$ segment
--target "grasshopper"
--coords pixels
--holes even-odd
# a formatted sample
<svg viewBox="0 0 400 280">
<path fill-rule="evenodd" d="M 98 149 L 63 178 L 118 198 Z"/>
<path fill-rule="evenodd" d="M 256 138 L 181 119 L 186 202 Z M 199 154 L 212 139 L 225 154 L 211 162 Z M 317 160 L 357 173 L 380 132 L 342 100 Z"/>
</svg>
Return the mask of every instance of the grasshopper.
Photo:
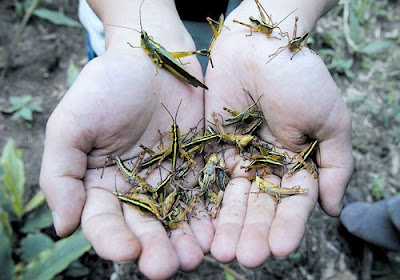
<svg viewBox="0 0 400 280">
<path fill-rule="evenodd" d="M 184 51 L 176 52 L 170 52 L 165 49 L 162 45 L 153 40 L 143 28 L 141 18 L 141 10 L 144 0 L 143 0 L 139 8 L 139 13 L 140 31 L 136 29 L 117 25 L 107 24 L 110 26 L 124 28 L 133 30 L 140 33 L 141 42 L 140 42 L 141 46 L 134 46 L 129 43 L 127 43 L 130 47 L 135 48 L 142 48 L 157 66 L 157 74 L 158 72 L 158 68 L 166 67 L 165 68 L 177 77 L 187 83 L 195 87 L 200 87 L 208 90 L 208 87 L 200 81 L 190 73 L 188 71 L 179 60 L 179 58 L 197 54 L 205 56 L 209 56 L 208 50 L 205 49 L 196 51 L 182 52 Z"/>
<path fill-rule="evenodd" d="M 292 188 L 281 188 L 280 186 L 276 185 L 265 179 L 257 175 L 256 176 L 256 184 L 259 190 L 259 193 L 264 192 L 271 196 L 275 201 L 277 204 L 280 202 L 281 198 L 293 195 L 300 194 L 306 194 L 308 193 L 308 189 L 304 189 L 299 186 L 295 186 Z"/>
<path fill-rule="evenodd" d="M 211 187 L 208 191 L 209 201 L 209 202 L 213 204 L 212 210 L 209 210 L 209 213 L 212 218 L 216 218 L 219 212 L 219 210 L 221 206 L 224 194 L 224 192 L 223 190 L 219 190 L 217 194 Z"/>
<path fill-rule="evenodd" d="M 307 162 L 310 158 L 316 147 L 318 143 L 318 140 L 315 140 L 295 156 L 297 162 L 288 172 L 288 176 L 291 176 L 298 171 L 303 168 L 305 168 L 312 174 L 315 179 L 319 176 L 317 172 L 309 162 Z"/>
<path fill-rule="evenodd" d="M 278 29 L 281 35 L 282 34 L 283 34 L 282 30 L 280 29 L 279 24 L 281 23 L 295 11 L 294 9 L 291 13 L 290 13 L 278 23 L 273 23 L 273 21 L 271 17 L 265 10 L 258 0 L 255 0 L 259 13 L 261 19 L 254 18 L 253 16 L 250 16 L 249 19 L 252 23 L 252 24 L 245 23 L 235 19 L 234 18 L 233 22 L 238 23 L 249 28 L 251 33 L 245 36 L 251 36 L 253 32 L 259 32 L 264 34 L 269 38 L 275 38 L 280 40 L 281 38 L 274 36 L 272 36 L 274 29 Z M 267 19 L 268 17 L 268 21 L 267 23 Z"/>
<path fill-rule="evenodd" d="M 230 125 L 233 124 L 240 122 L 242 123 L 246 122 L 250 122 L 252 124 L 252 128 L 248 128 L 245 130 L 249 131 L 253 131 L 262 124 L 262 121 L 263 117 L 262 112 L 258 110 L 257 104 L 261 98 L 262 94 L 257 101 L 254 100 L 249 91 L 248 91 L 244 89 L 244 90 L 248 96 L 249 95 L 252 100 L 253 100 L 253 104 L 246 108 L 244 111 L 240 112 L 224 107 L 222 109 L 228 112 L 233 116 L 224 120 L 224 126 Z"/>
<path fill-rule="evenodd" d="M 285 50 L 287 48 L 292 52 L 294 52 L 290 59 L 291 61 L 295 55 L 304 47 L 308 47 L 306 43 L 306 39 L 308 38 L 309 34 L 310 33 L 306 32 L 302 35 L 298 37 L 297 34 L 297 26 L 298 18 L 296 15 L 295 20 L 294 30 L 293 32 L 292 39 L 290 38 L 288 33 L 286 31 L 283 35 L 283 37 L 288 37 L 289 41 L 287 45 L 279 47 L 275 53 L 269 55 L 269 57 L 273 57 L 267 61 L 267 63 L 269 62 L 281 52 Z M 311 49 L 310 50 L 313 52 Z"/>
<path fill-rule="evenodd" d="M 216 179 L 216 170 L 222 167 L 219 167 L 219 161 L 217 155 L 213 152 L 209 157 L 206 164 L 205 164 L 204 168 L 201 169 L 199 173 L 202 174 L 198 177 L 198 181 L 201 191 L 203 192 L 207 191 L 211 186 L 211 185 L 215 183 Z"/>
<path fill-rule="evenodd" d="M 172 155 L 172 164 L 171 166 L 173 171 L 177 170 L 176 169 L 177 162 L 178 156 L 179 154 L 184 157 L 193 164 L 194 162 L 190 155 L 186 153 L 186 151 L 182 148 L 181 135 L 180 129 L 176 121 L 177 116 L 181 103 L 180 101 L 175 117 L 175 119 L 165 106 L 163 103 L 162 105 L 166 110 L 171 117 L 173 122 L 171 126 L 171 131 L 167 133 L 170 137 L 170 143 L 167 149 L 163 152 L 162 153 L 158 161 L 158 165 L 162 164 L 161 163 L 167 156 Z"/>
<path fill-rule="evenodd" d="M 146 182 L 143 178 L 138 175 L 139 170 L 138 167 L 140 164 L 143 155 L 142 154 L 132 170 L 129 170 L 125 165 L 122 160 L 119 156 L 115 156 L 114 160 L 118 169 L 125 179 L 132 185 L 134 190 L 140 193 L 154 192 L 154 191 L 153 187 Z"/>
<path fill-rule="evenodd" d="M 208 51 L 207 49 L 207 54 L 209 58 L 212 68 L 214 68 L 213 62 L 211 56 L 211 51 L 214 44 L 217 38 L 220 34 L 224 25 L 224 16 L 225 15 L 221 14 L 218 21 L 216 21 L 208 17 L 206 19 L 210 26 L 212 30 L 213 34 L 213 36 L 209 44 Z M 214 23 L 217 24 L 217 28 L 215 28 Z"/>
<path fill-rule="evenodd" d="M 266 154 L 268 155 L 254 155 L 248 158 L 252 160 L 252 161 L 249 165 L 245 166 L 240 166 L 240 167 L 245 169 L 247 171 L 246 172 L 250 169 L 263 168 L 271 166 L 279 167 L 283 167 L 284 165 L 284 158 L 279 157 L 272 155 Z"/>
<path fill-rule="evenodd" d="M 246 135 L 230 133 L 230 134 L 226 133 L 221 123 L 218 118 L 217 114 L 214 112 L 212 112 L 212 116 L 214 120 L 221 139 L 225 142 L 232 144 L 235 144 L 241 149 L 245 147 L 249 144 L 250 144 L 254 137 L 254 136 L 250 135 Z"/>
</svg>

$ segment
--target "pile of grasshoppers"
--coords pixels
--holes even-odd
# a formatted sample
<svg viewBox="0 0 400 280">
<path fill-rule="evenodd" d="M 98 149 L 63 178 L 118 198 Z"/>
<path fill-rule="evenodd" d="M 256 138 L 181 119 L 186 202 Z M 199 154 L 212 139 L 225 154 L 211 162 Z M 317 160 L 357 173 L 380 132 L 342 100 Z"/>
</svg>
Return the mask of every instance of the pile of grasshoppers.
<svg viewBox="0 0 400 280">
<path fill-rule="evenodd" d="M 223 144 L 236 148 L 244 159 L 248 161 L 248 165 L 241 166 L 245 171 L 256 170 L 256 176 L 248 180 L 255 180 L 259 190 L 268 194 L 278 203 L 282 197 L 297 194 L 306 194 L 308 190 L 300 187 L 282 188 L 266 180 L 263 176 L 275 168 L 283 168 L 289 177 L 304 167 L 316 178 L 318 174 L 311 158 L 318 142 L 314 141 L 307 147 L 292 158 L 283 153 L 277 152 L 274 146 L 260 139 L 256 134 L 257 130 L 263 125 L 264 117 L 253 98 L 253 105 L 239 111 L 229 108 L 222 108 L 232 116 L 221 120 L 215 112 L 211 114 L 214 124 L 206 126 L 203 132 L 189 132 L 182 135 L 176 120 L 179 106 L 175 117 L 165 108 L 172 119 L 171 130 L 166 133 L 169 137 L 169 144 L 166 149 L 160 144 L 160 151 L 156 152 L 141 144 L 142 152 L 131 160 L 137 159 L 132 169 L 128 168 L 119 156 L 109 156 L 108 159 L 113 161 L 119 171 L 132 187 L 130 191 L 122 194 L 115 192 L 119 200 L 134 207 L 143 213 L 150 213 L 163 224 L 166 229 L 174 229 L 192 213 L 197 204 L 203 203 L 212 218 L 216 218 L 222 203 L 225 189 L 230 181 L 231 173 L 226 167 L 224 157 L 215 152 L 209 152 L 204 156 L 205 162 L 204 167 L 199 171 L 195 173 L 196 162 L 195 158 L 204 153 L 205 144 Z M 224 26 L 224 15 L 217 21 L 207 18 L 214 34 L 207 49 L 187 52 L 169 52 L 163 46 L 156 42 L 143 30 L 140 16 L 143 0 L 140 6 L 139 13 L 141 31 L 133 29 L 141 35 L 141 46 L 133 46 L 128 43 L 132 48 L 142 48 L 157 65 L 157 69 L 163 67 L 171 72 L 183 81 L 195 87 L 201 87 L 207 90 L 207 86 L 201 82 L 185 69 L 179 58 L 195 54 L 207 56 L 213 68 L 214 66 L 211 56 L 211 49 Z M 250 36 L 254 32 L 260 32 L 270 38 L 280 39 L 287 37 L 289 42 L 270 55 L 274 57 L 287 48 L 294 53 L 291 58 L 303 48 L 308 46 L 305 43 L 308 33 L 297 36 L 297 25 L 298 17 L 295 17 L 295 24 L 292 39 L 287 32 L 282 31 L 279 24 L 295 11 L 295 10 L 278 23 L 274 23 L 270 15 L 264 10 L 259 1 L 255 0 L 259 13 L 260 19 L 249 16 L 250 24 L 237 20 L 232 21 L 250 28 Z M 167 159 L 171 162 L 170 171 L 155 187 L 146 182 L 146 177 L 162 165 Z M 190 189 L 182 188 L 182 182 L 191 171 L 197 178 L 198 186 Z M 234 132 L 227 132 L 227 126 L 235 126 Z M 273 32 L 276 28 L 279 32 L 280 37 L 275 36 Z M 251 97 L 250 92 L 244 91 Z"/>
<path fill-rule="evenodd" d="M 254 179 L 249 176 L 249 180 L 255 180 L 260 192 L 266 192 L 278 202 L 283 197 L 296 194 L 304 194 L 309 191 L 298 187 L 290 188 L 282 188 L 270 182 L 262 177 L 272 168 L 286 168 L 289 164 L 293 165 L 286 171 L 289 176 L 304 168 L 311 172 L 316 179 L 318 175 L 311 159 L 312 155 L 318 142 L 315 141 L 291 159 L 284 153 L 277 152 L 274 146 L 262 140 L 255 134 L 263 123 L 264 118 L 255 101 L 253 104 L 242 111 L 236 111 L 226 107 L 222 109 L 233 116 L 222 119 L 214 112 L 212 112 L 213 124 L 209 124 L 202 132 L 192 131 L 182 134 L 176 120 L 179 106 L 175 117 L 165 108 L 173 120 L 170 130 L 165 133 L 169 139 L 169 144 L 165 149 L 161 138 L 160 143 L 160 151 L 156 152 L 141 144 L 142 152 L 130 160 L 136 160 L 132 169 L 128 168 L 119 156 L 109 156 L 125 179 L 132 187 L 130 191 L 122 194 L 116 191 L 115 194 L 119 200 L 134 207 L 143 213 L 150 213 L 169 230 L 177 227 L 183 221 L 187 221 L 197 204 L 202 203 L 209 213 L 211 217 L 216 218 L 222 203 L 224 192 L 231 178 L 231 171 L 226 168 L 223 152 L 209 152 L 204 156 L 205 162 L 204 167 L 199 171 L 195 171 L 197 157 L 203 154 L 205 146 L 209 145 L 214 148 L 224 146 L 220 151 L 224 151 L 229 148 L 235 148 L 249 164 L 241 166 L 245 171 L 258 170 Z M 153 186 L 146 181 L 146 177 L 158 168 L 167 169 L 168 163 L 161 165 L 166 161 L 170 162 L 170 170 L 158 184 Z M 199 184 L 195 187 L 190 189 L 182 187 L 182 182 L 190 172 L 194 173 Z M 226 132 L 230 126 L 235 126 L 234 132 Z M 257 174 L 262 169 L 261 175 Z"/>
</svg>

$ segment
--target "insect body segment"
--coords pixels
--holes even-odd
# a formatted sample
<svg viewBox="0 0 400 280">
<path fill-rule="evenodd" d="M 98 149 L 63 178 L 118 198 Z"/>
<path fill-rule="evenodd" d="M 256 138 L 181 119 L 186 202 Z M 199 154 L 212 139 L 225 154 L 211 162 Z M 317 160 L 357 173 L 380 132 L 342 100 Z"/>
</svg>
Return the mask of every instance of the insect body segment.
<svg viewBox="0 0 400 280">
<path fill-rule="evenodd" d="M 205 50 L 196 51 L 192 52 L 178 52 L 172 53 L 167 51 L 163 46 L 156 42 L 143 30 L 141 30 L 141 46 L 150 57 L 156 64 L 158 68 L 164 67 L 176 76 L 182 80 L 190 84 L 195 87 L 199 86 L 203 88 L 208 90 L 208 87 L 201 82 L 186 70 L 183 66 L 181 62 L 176 59 L 178 58 L 194 54 L 207 55 L 209 53 Z M 131 44 L 127 43 L 132 47 L 135 48 Z"/>
</svg>

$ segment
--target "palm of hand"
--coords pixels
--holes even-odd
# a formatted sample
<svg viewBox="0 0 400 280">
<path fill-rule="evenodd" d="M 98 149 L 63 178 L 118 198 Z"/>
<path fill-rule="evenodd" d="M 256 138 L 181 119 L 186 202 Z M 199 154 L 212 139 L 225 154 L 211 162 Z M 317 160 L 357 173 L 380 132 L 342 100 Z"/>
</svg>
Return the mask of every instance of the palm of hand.
<svg viewBox="0 0 400 280">
<path fill-rule="evenodd" d="M 127 205 L 121 206 L 114 193 L 116 186 L 120 192 L 129 189 L 128 183 L 115 173 L 115 166 L 107 167 L 101 180 L 100 175 L 107 155 L 118 155 L 124 158 L 128 158 L 138 154 L 141 150 L 139 143 L 155 150 L 161 137 L 160 132 L 169 132 L 172 122 L 161 103 L 174 115 L 182 99 L 178 120 L 182 133 L 197 125 L 203 116 L 203 98 L 202 91 L 185 84 L 164 70 L 159 70 L 155 76 L 156 66 L 148 58 L 135 57 L 122 53 L 107 53 L 86 65 L 76 82 L 60 103 L 49 120 L 41 179 L 41 187 L 47 191 L 47 197 L 50 208 L 57 207 L 58 217 L 53 218 L 59 235 L 66 235 L 73 231 L 80 222 L 86 236 L 101 257 L 118 261 L 126 261 L 135 260 L 140 254 L 139 265 L 142 271 L 151 278 L 174 274 L 178 267 L 184 270 L 197 266 L 203 255 L 202 251 L 188 225 L 184 225 L 169 237 L 159 222 L 143 215 Z M 201 71 L 197 62 L 193 59 L 188 67 L 198 76 Z M 69 197 L 75 205 L 62 200 L 59 194 L 55 196 L 54 191 L 61 192 L 63 197 Z M 52 157 L 63 152 L 67 157 L 60 162 Z M 67 168 L 62 164 L 69 161 L 76 164 Z M 56 184 L 63 185 L 63 190 L 53 189 Z M 62 117 L 65 125 L 60 128 L 58 124 Z M 62 137 L 66 132 L 72 138 Z M 159 263 L 160 258 L 165 261 Z"/>
<path fill-rule="evenodd" d="M 236 257 L 244 266 L 256 267 L 262 264 L 269 255 L 286 256 L 297 248 L 304 234 L 307 221 L 318 199 L 319 193 L 323 208 L 328 214 L 337 215 L 340 211 L 340 202 L 352 172 L 353 160 L 351 155 L 350 136 L 350 119 L 345 105 L 339 94 L 335 84 L 325 66 L 318 56 L 305 48 L 291 60 L 292 53 L 285 50 L 267 64 L 270 55 L 286 42 L 267 38 L 263 34 L 255 33 L 250 37 L 244 37 L 248 30 L 241 32 L 234 26 L 230 26 L 231 30 L 221 34 L 212 51 L 215 68 L 207 71 L 206 82 L 210 89 L 206 94 L 206 119 L 214 111 L 223 115 L 222 108 L 227 107 L 240 111 L 254 103 L 242 89 L 248 90 L 255 100 L 259 100 L 258 106 L 264 114 L 265 122 L 259 133 L 260 137 L 292 155 L 304 148 L 313 138 L 320 141 L 320 149 L 317 157 L 320 175 L 317 181 L 307 170 L 301 170 L 292 177 L 269 175 L 267 179 L 276 184 L 288 188 L 298 185 L 309 190 L 308 195 L 286 198 L 278 205 L 266 194 L 257 194 L 258 189 L 255 183 L 252 184 L 245 178 L 249 175 L 239 168 L 240 157 L 230 154 L 227 158 L 227 166 L 233 168 L 233 178 L 227 188 L 219 218 L 215 224 L 216 232 L 210 251 L 221 261 L 231 261 Z"/>
</svg>

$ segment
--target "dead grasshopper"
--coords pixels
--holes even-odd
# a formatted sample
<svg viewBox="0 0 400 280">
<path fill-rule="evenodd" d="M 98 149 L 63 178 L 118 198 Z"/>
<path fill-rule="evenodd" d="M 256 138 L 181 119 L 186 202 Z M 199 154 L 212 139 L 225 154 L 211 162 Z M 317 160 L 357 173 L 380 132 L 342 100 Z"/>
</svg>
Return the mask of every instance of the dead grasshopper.
<svg viewBox="0 0 400 280">
<path fill-rule="evenodd" d="M 259 13 L 260 17 L 260 19 L 255 18 L 252 16 L 249 17 L 249 20 L 254 24 L 250 24 L 242 22 L 238 20 L 234 19 L 233 22 L 238 23 L 245 26 L 249 28 L 250 32 L 251 33 L 245 36 L 251 36 L 253 32 L 259 32 L 264 34 L 269 38 L 275 38 L 281 40 L 281 38 L 272 35 L 274 29 L 278 29 L 281 35 L 282 34 L 283 34 L 282 30 L 280 29 L 279 24 L 281 23 L 295 11 L 296 10 L 293 11 L 284 18 L 278 23 L 273 23 L 273 21 L 271 17 L 265 10 L 258 0 L 255 0 Z M 268 17 L 268 21 L 267 23 L 267 19 Z"/>
<path fill-rule="evenodd" d="M 309 189 L 304 189 L 299 187 L 301 186 L 296 186 L 292 188 L 281 188 L 280 186 L 276 185 L 265 179 L 257 175 L 256 176 L 256 184 L 259 190 L 259 192 L 257 193 L 264 192 L 266 193 L 274 199 L 277 204 L 280 203 L 281 199 L 282 198 L 293 195 L 300 194 L 307 194 Z"/>
<path fill-rule="evenodd" d="M 115 193 L 115 194 L 118 199 L 123 202 L 133 206 L 143 214 L 143 210 L 151 213 L 159 220 L 163 219 L 159 211 L 158 205 L 152 200 L 148 198 L 145 198 L 141 197 L 134 193 L 122 194 L 117 193 Z"/>
<path fill-rule="evenodd" d="M 162 105 L 166 110 L 171 117 L 173 122 L 171 126 L 171 131 L 167 133 L 170 137 L 170 142 L 168 148 L 161 152 L 152 156 L 150 159 L 142 163 L 140 167 L 143 168 L 150 167 L 153 163 L 157 163 L 157 166 L 160 166 L 163 161 L 169 156 L 172 155 L 172 163 L 171 167 L 174 172 L 177 168 L 177 164 L 178 156 L 184 157 L 193 164 L 195 164 L 194 160 L 190 156 L 182 147 L 180 127 L 177 124 L 176 120 L 179 109 L 181 103 L 180 101 L 176 114 L 174 118 L 164 104 Z M 155 168 L 150 168 L 147 172 L 148 174 L 152 172 Z"/>
<path fill-rule="evenodd" d="M 295 55 L 304 47 L 308 47 L 306 43 L 306 40 L 309 34 L 308 32 L 307 32 L 302 35 L 298 37 L 297 36 L 297 24 L 298 18 L 296 15 L 295 20 L 294 30 L 293 33 L 292 38 L 290 38 L 288 33 L 287 32 L 283 33 L 282 37 L 288 37 L 289 41 L 287 45 L 279 47 L 276 52 L 268 56 L 271 57 L 272 55 L 272 58 L 267 61 L 267 63 L 269 62 L 287 48 L 292 52 L 294 52 L 290 59 L 291 61 Z M 313 53 L 314 51 L 310 49 Z"/>
<path fill-rule="evenodd" d="M 209 208 L 208 211 L 210 215 L 212 218 L 216 218 L 219 212 L 222 202 L 224 194 L 224 192 L 223 190 L 219 190 L 217 194 L 211 187 L 207 192 L 209 200 L 208 207 Z"/>
<path fill-rule="evenodd" d="M 234 124 L 239 122 L 243 123 L 249 121 L 250 119 L 250 122 L 255 119 L 258 120 L 258 119 L 262 119 L 262 112 L 258 110 L 257 104 L 261 98 L 262 94 L 257 101 L 254 100 L 249 91 L 248 91 L 244 89 L 244 90 L 248 96 L 249 95 L 252 100 L 253 100 L 253 104 L 248 107 L 243 111 L 241 112 L 237 112 L 234 110 L 224 107 L 222 109 L 230 113 L 233 117 L 228 118 L 224 120 L 224 126 Z"/>
<path fill-rule="evenodd" d="M 153 187 L 146 182 L 143 178 L 138 175 L 139 170 L 138 167 L 139 166 L 143 156 L 143 154 L 141 154 L 139 159 L 132 170 L 129 170 L 125 165 L 119 156 L 114 156 L 114 160 L 118 169 L 125 179 L 132 185 L 134 190 L 139 193 L 145 194 L 145 193 L 149 192 L 153 193 L 154 191 Z"/>
<path fill-rule="evenodd" d="M 178 203 L 176 207 L 172 209 L 172 212 L 173 216 L 168 223 L 168 228 L 170 229 L 174 229 L 178 227 L 186 218 L 189 213 L 191 213 L 198 201 L 198 197 L 196 195 L 187 205 L 182 202 L 183 201 L 178 201 Z"/>
<path fill-rule="evenodd" d="M 291 176 L 298 171 L 303 168 L 306 168 L 312 175 L 315 180 L 318 176 L 318 174 L 313 165 L 308 162 L 318 143 L 318 140 L 316 140 L 311 143 L 304 149 L 295 156 L 296 161 L 298 162 L 287 172 L 288 176 Z"/>
<path fill-rule="evenodd" d="M 145 198 L 140 196 L 133 192 L 125 194 L 119 194 L 117 191 L 115 194 L 119 200 L 132 206 L 138 210 L 142 215 L 146 212 L 153 214 L 156 219 L 160 221 L 167 230 L 176 228 L 184 219 L 186 215 L 190 210 L 188 206 L 187 209 L 182 210 L 183 208 L 180 204 L 180 196 L 175 188 L 175 190 L 169 194 L 160 202 L 156 202 L 150 198 Z"/>
<path fill-rule="evenodd" d="M 158 72 L 158 68 L 164 67 L 177 77 L 191 85 L 195 87 L 201 86 L 200 87 L 208 90 L 208 87 L 201 82 L 195 77 L 191 74 L 188 71 L 179 60 L 179 58 L 195 54 L 203 55 L 204 56 L 208 56 L 208 50 L 203 50 L 184 52 L 170 52 L 165 49 L 162 45 L 154 41 L 147 33 L 143 28 L 141 18 L 141 10 L 144 0 L 143 0 L 141 4 L 139 9 L 140 31 L 136 29 L 122 26 L 107 24 L 111 26 L 123 28 L 130 29 L 140 33 L 141 41 L 141 46 L 134 46 L 129 43 L 127 44 L 133 48 L 142 48 L 157 66 L 157 74 Z"/>
<path fill-rule="evenodd" d="M 228 134 L 224 129 L 221 123 L 218 118 L 217 114 L 214 112 L 212 112 L 212 116 L 214 120 L 216 126 L 221 140 L 230 144 L 235 144 L 240 150 L 250 144 L 254 137 L 254 136 L 250 135 L 236 134 L 232 133 Z"/>
<path fill-rule="evenodd" d="M 202 192 L 206 192 L 211 186 L 211 185 L 215 183 L 217 175 L 216 174 L 216 170 L 223 167 L 218 166 L 219 162 L 217 155 L 213 152 L 208 158 L 208 159 L 204 167 L 200 170 L 200 174 L 198 177 L 198 181 L 200 188 Z"/>
<path fill-rule="evenodd" d="M 250 170 L 251 169 L 263 168 L 274 167 L 283 167 L 285 162 L 285 158 L 280 156 L 277 156 L 272 154 L 269 154 L 265 155 L 253 155 L 245 159 L 250 160 L 252 160 L 250 164 L 246 166 L 240 166 L 240 168 L 244 168 L 246 172 Z"/>
<path fill-rule="evenodd" d="M 216 177 L 215 184 L 219 190 L 225 191 L 225 189 L 227 185 L 230 178 L 230 173 L 226 168 L 224 157 L 222 156 L 220 160 L 219 161 L 218 167 L 216 170 Z"/>
<path fill-rule="evenodd" d="M 224 16 L 225 15 L 221 14 L 218 21 L 216 21 L 208 17 L 206 19 L 210 26 L 212 30 L 213 34 L 213 36 L 209 44 L 207 55 L 208 55 L 212 68 L 214 68 L 213 62 L 211 56 L 211 51 L 214 44 L 217 38 L 221 32 L 223 27 L 224 27 Z M 217 28 L 215 28 L 214 23 L 217 24 Z"/>
</svg>

